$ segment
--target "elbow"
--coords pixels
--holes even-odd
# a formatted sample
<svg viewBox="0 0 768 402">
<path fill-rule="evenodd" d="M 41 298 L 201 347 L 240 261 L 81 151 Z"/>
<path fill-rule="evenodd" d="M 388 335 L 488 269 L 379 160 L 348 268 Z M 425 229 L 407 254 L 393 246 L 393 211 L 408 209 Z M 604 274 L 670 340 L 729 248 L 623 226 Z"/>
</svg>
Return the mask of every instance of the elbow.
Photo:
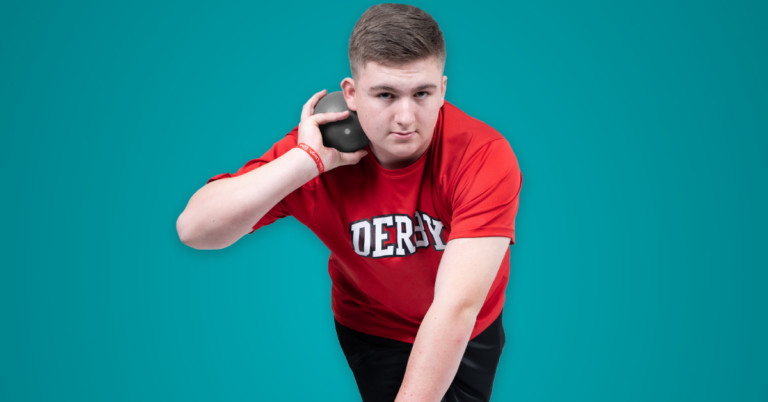
<svg viewBox="0 0 768 402">
<path fill-rule="evenodd" d="M 444 323 L 450 323 L 446 328 L 444 335 L 446 340 L 456 345 L 465 345 L 469 339 L 476 323 L 479 310 L 474 303 L 459 301 L 434 301 L 427 314 L 436 321 L 440 321 Z"/>
<path fill-rule="evenodd" d="M 437 299 L 433 301 L 432 307 L 451 317 L 458 322 L 471 322 L 473 325 L 484 303 L 484 299 L 467 297 L 452 297 L 448 298 Z"/>
<path fill-rule="evenodd" d="M 176 222 L 176 227 L 177 233 L 181 242 L 189 247 L 200 250 L 216 250 L 225 248 L 231 245 L 238 240 L 241 236 L 234 237 L 230 234 L 222 233 L 221 231 L 217 232 L 205 225 L 200 219 L 196 219 L 195 216 L 191 215 L 185 210 L 178 218 Z"/>
<path fill-rule="evenodd" d="M 465 299 L 454 305 L 453 310 L 456 315 L 465 319 L 470 320 L 474 323 L 484 304 L 484 299 Z"/>
<path fill-rule="evenodd" d="M 176 223 L 176 227 L 177 233 L 181 242 L 186 245 L 195 248 L 195 237 L 188 218 L 185 211 L 178 217 Z"/>
<path fill-rule="evenodd" d="M 201 250 L 218 249 L 226 247 L 227 246 L 218 247 L 207 243 L 202 235 L 202 231 L 198 229 L 189 215 L 186 210 L 178 217 L 176 224 L 176 228 L 180 241 L 184 244 L 192 248 Z"/>
<path fill-rule="evenodd" d="M 485 287 L 472 286 L 468 286 L 462 289 L 456 289 L 448 291 L 450 289 L 437 289 L 432 303 L 432 307 L 459 320 L 469 320 L 474 322 L 479 314 L 487 299 L 488 291 Z"/>
</svg>

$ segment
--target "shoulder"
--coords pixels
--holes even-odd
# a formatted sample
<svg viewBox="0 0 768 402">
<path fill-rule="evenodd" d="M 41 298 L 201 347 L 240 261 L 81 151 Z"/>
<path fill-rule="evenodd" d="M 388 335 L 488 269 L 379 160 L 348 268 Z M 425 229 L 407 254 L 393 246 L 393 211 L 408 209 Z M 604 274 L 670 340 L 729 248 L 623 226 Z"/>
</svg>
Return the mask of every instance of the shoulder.
<svg viewBox="0 0 768 402">
<path fill-rule="evenodd" d="M 447 158 L 460 165 L 465 164 L 481 154 L 499 154 L 514 158 L 514 154 L 508 141 L 503 135 L 490 125 L 469 115 L 454 105 L 446 101 L 442 109 L 438 129 L 439 134 L 435 145 L 442 159 Z"/>
<path fill-rule="evenodd" d="M 513 233 L 509 229 L 509 220 L 514 218 L 512 206 L 520 187 L 521 175 L 517 160 L 507 139 L 498 131 L 481 120 L 472 117 L 446 101 L 443 107 L 439 121 L 440 127 L 436 130 L 435 155 L 433 160 L 434 182 L 438 196 L 435 200 L 436 208 L 447 227 L 450 223 L 451 237 L 479 237 L 479 233 L 489 236 L 513 237 Z M 493 223 L 493 230 L 489 230 L 489 223 Z"/>
</svg>

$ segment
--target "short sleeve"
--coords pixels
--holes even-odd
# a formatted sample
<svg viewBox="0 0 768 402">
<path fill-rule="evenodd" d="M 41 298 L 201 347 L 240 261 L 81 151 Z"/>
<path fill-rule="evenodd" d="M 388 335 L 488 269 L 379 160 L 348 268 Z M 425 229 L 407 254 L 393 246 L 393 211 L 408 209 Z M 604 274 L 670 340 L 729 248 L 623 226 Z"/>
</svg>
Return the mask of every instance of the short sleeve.
<svg viewBox="0 0 768 402">
<path fill-rule="evenodd" d="M 458 171 L 452 199 L 451 233 L 448 240 L 456 238 L 497 236 L 510 238 L 510 243 L 514 243 L 515 219 L 518 208 L 522 177 L 516 157 L 508 142 L 503 138 L 492 141 L 480 148 L 466 159 Z"/>
<path fill-rule="evenodd" d="M 258 221 L 253 225 L 251 233 L 256 230 L 262 227 L 270 224 L 281 218 L 288 216 L 295 216 L 298 220 L 306 219 L 310 219 L 314 209 L 314 198 L 312 189 L 314 188 L 314 179 L 287 196 L 277 204 Z M 218 180 L 227 178 L 236 177 L 252 171 L 276 159 L 297 146 L 298 126 L 283 138 L 272 146 L 272 148 L 259 158 L 251 160 L 244 165 L 235 173 L 225 173 L 214 176 L 208 180 L 208 183 Z"/>
</svg>

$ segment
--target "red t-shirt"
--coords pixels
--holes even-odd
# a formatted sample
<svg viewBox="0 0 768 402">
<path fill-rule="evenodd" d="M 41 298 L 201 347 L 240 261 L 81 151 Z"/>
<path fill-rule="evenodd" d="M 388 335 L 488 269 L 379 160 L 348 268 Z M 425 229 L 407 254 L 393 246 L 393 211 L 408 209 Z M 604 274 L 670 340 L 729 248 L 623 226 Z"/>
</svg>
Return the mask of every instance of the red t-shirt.
<svg viewBox="0 0 768 402">
<path fill-rule="evenodd" d="M 441 109 L 430 147 L 415 163 L 402 169 L 390 170 L 383 168 L 370 153 L 355 165 L 336 168 L 313 179 L 287 196 L 253 226 L 255 230 L 280 218 L 291 215 L 312 230 L 330 250 L 329 271 L 332 281 L 332 306 L 335 318 L 343 325 L 361 332 L 412 343 L 422 320 L 433 299 L 436 274 L 445 246 L 450 239 L 493 236 L 509 237 L 514 244 L 514 224 L 522 178 L 515 155 L 504 137 L 488 125 L 467 115 L 446 101 Z M 508 249 L 478 317 L 471 337 L 478 335 L 497 318 L 503 307 L 505 289 L 509 275 L 509 251 Z M 297 145 L 297 127 L 260 158 L 250 161 L 234 174 L 223 174 L 213 177 L 210 181 L 243 174 L 275 159 Z"/>
</svg>

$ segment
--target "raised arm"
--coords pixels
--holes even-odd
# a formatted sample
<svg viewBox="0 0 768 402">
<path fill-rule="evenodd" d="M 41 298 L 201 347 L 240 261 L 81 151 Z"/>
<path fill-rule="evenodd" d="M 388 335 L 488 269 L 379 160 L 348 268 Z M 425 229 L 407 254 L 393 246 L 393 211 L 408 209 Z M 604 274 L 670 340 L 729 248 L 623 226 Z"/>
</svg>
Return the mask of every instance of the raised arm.
<svg viewBox="0 0 768 402">
<path fill-rule="evenodd" d="M 505 237 L 453 238 L 447 245 L 440 263 L 436 279 L 434 299 L 418 331 L 408 363 L 404 379 L 395 402 L 426 401 L 440 401 L 448 389 L 456 374 L 476 320 L 499 269 L 500 265 L 510 243 L 510 239 Z"/>
<path fill-rule="evenodd" d="M 200 188 L 191 198 L 176 222 L 178 235 L 183 243 L 196 249 L 220 249 L 230 245 L 252 230 L 253 225 L 261 219 L 268 211 L 289 194 L 300 187 L 319 174 L 318 167 L 308 153 L 296 147 L 271 162 L 240 176 L 213 181 Z M 340 166 L 357 163 L 368 151 L 362 150 L 352 153 L 343 153 L 331 148 L 324 147 L 318 125 L 347 118 L 349 112 L 313 114 L 314 108 L 318 101 L 327 92 L 324 90 L 315 94 L 303 107 L 298 132 L 298 141 L 307 144 L 318 153 L 327 171 Z"/>
</svg>

